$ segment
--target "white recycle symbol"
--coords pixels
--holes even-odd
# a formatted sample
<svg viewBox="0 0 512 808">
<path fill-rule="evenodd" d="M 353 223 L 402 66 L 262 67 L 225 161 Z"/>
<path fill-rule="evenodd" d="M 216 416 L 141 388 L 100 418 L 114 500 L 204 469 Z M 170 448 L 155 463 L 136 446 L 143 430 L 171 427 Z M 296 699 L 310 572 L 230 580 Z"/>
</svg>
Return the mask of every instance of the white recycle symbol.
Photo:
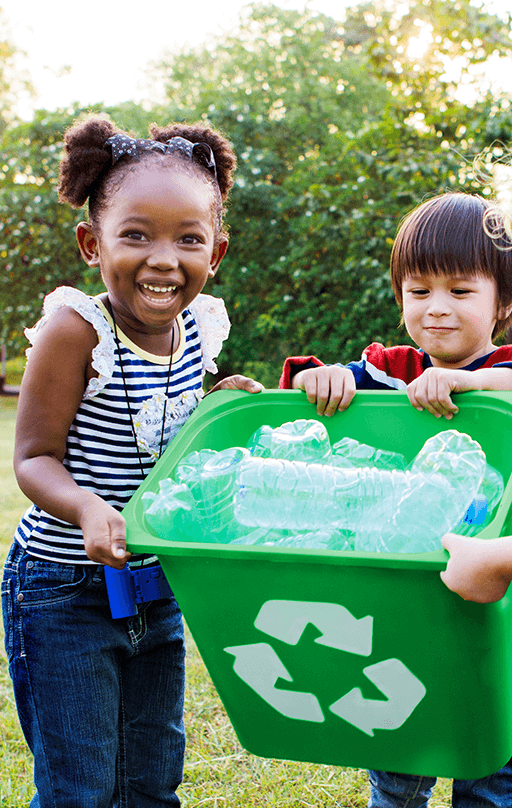
<svg viewBox="0 0 512 808">
<path fill-rule="evenodd" d="M 331 603 L 279 600 L 268 600 L 262 607 L 255 621 L 255 627 L 268 635 L 295 646 L 307 625 L 312 622 L 323 634 L 316 639 L 317 643 L 362 656 L 370 656 L 372 648 L 373 616 L 357 619 L 342 605 Z M 364 668 L 363 673 L 386 696 L 387 700 L 365 699 L 357 686 L 329 706 L 329 710 L 368 735 L 373 737 L 375 729 L 397 729 L 403 724 L 426 694 L 426 689 L 422 683 L 399 659 L 390 658 Z M 223 650 L 235 657 L 234 672 L 262 698 L 282 715 L 295 719 L 320 723 L 326 720 L 319 702 L 313 693 L 282 690 L 275 686 L 279 677 L 292 683 L 293 679 L 272 647 L 266 642 L 227 647 Z"/>
</svg>

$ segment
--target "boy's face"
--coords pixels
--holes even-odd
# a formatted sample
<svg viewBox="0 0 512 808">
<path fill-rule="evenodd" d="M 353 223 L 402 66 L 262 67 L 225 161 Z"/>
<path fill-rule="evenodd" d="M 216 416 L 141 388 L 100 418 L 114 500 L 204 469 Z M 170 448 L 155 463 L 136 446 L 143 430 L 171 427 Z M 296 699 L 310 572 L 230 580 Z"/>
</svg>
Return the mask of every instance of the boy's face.
<svg viewBox="0 0 512 808">
<path fill-rule="evenodd" d="M 478 358 L 493 351 L 492 334 L 497 317 L 497 288 L 494 280 L 480 275 L 460 277 L 438 275 L 406 277 L 402 287 L 403 299 L 403 317 L 408 333 L 418 346 L 430 355 L 434 367 L 457 368 L 466 366 Z"/>
</svg>

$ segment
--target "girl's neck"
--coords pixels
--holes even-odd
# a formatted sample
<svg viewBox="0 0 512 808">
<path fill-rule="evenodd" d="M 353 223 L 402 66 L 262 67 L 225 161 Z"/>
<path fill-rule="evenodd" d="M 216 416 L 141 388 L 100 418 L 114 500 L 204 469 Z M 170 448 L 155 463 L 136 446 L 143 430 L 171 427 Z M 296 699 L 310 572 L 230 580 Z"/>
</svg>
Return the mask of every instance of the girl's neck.
<svg viewBox="0 0 512 808">
<path fill-rule="evenodd" d="M 176 351 L 180 343 L 180 329 L 175 319 L 170 326 L 160 331 L 149 332 L 138 330 L 127 322 L 115 312 L 113 310 L 106 293 L 98 296 L 112 319 L 115 319 L 115 323 L 118 331 L 124 335 L 139 348 L 145 352 L 157 356 L 171 356 L 171 350 Z"/>
</svg>

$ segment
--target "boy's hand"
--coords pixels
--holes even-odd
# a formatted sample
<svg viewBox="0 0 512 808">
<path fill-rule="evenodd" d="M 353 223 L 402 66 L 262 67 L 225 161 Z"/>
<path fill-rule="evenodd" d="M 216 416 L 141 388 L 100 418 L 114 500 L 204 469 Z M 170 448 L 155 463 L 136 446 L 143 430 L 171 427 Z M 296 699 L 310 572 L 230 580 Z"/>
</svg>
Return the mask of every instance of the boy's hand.
<svg viewBox="0 0 512 808">
<path fill-rule="evenodd" d="M 251 393 L 256 393 L 260 392 L 265 388 L 262 384 L 248 377 L 240 375 L 233 375 L 222 380 L 209 390 L 208 394 L 224 389 L 233 390 L 239 389 L 240 390 L 244 390 Z"/>
<path fill-rule="evenodd" d="M 317 415 L 331 416 L 338 410 L 342 411 L 348 408 L 356 392 L 356 386 L 353 373 L 349 369 L 334 365 L 308 369 L 298 372 L 292 379 L 292 388 L 305 391 L 309 402 L 317 404 Z"/>
<path fill-rule="evenodd" d="M 460 410 L 452 401 L 449 395 L 453 392 L 460 392 L 477 389 L 473 372 L 456 369 L 432 367 L 427 369 L 416 379 L 407 386 L 407 392 L 410 402 L 418 411 L 427 410 L 438 418 L 444 416 L 449 420 Z"/>
<path fill-rule="evenodd" d="M 85 548 L 88 557 L 96 563 L 113 567 L 119 569 L 123 568 L 132 554 L 126 550 L 126 525 L 123 516 L 115 509 L 98 497 L 95 497 L 96 502 L 82 510 L 80 517 L 80 526 L 83 533 Z"/>
<path fill-rule="evenodd" d="M 498 601 L 506 594 L 512 576 L 511 565 L 512 551 L 511 547 L 512 541 L 510 537 L 493 540 L 486 540 L 449 533 L 442 538 L 442 544 L 451 555 L 446 570 L 440 573 L 441 579 L 449 589 L 457 593 L 464 599 L 480 603 L 489 603 Z"/>
</svg>

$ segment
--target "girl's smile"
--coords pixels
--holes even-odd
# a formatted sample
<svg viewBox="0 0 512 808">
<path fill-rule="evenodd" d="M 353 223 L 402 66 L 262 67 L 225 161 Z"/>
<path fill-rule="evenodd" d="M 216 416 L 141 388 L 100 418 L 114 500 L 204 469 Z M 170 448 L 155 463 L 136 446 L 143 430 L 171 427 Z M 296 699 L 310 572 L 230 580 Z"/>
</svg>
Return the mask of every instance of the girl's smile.
<svg viewBox="0 0 512 808">
<path fill-rule="evenodd" d="M 169 351 L 169 336 L 176 318 L 202 290 L 207 280 L 214 276 L 226 250 L 227 242 L 225 238 L 216 239 L 212 206 L 212 192 L 208 184 L 198 175 L 172 164 L 165 170 L 151 165 L 142 167 L 127 176 L 107 207 L 101 221 L 101 232 L 97 235 L 85 222 L 78 226 L 77 233 L 82 254 L 90 266 L 99 266 L 117 322 L 122 330 L 139 346 L 153 353 L 164 355 Z"/>
<path fill-rule="evenodd" d="M 497 317 L 497 292 L 495 280 L 480 275 L 459 277 L 429 274 L 407 277 L 403 284 L 403 316 L 408 333 L 420 348 L 430 355 L 433 366 L 449 368 L 465 367 L 478 358 L 493 351 L 492 334 Z"/>
</svg>

